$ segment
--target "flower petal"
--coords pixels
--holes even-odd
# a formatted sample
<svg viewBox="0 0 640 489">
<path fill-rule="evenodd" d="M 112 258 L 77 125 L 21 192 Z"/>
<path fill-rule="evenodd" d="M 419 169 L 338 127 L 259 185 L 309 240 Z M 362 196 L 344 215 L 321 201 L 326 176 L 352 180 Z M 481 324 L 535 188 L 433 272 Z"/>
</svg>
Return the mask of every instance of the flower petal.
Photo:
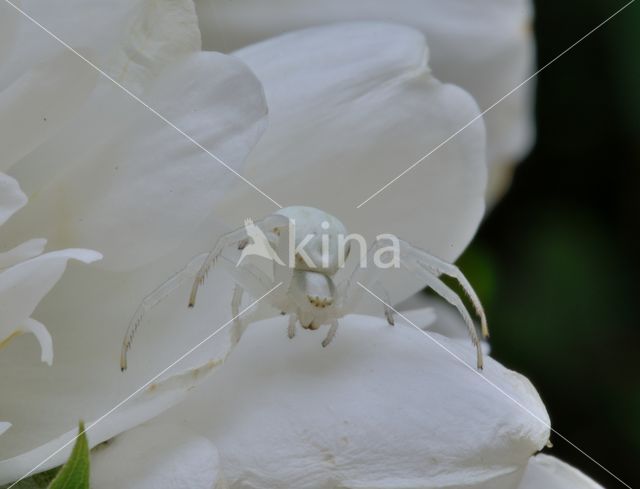
<svg viewBox="0 0 640 489">
<path fill-rule="evenodd" d="M 4 224 L 15 212 L 26 204 L 27 198 L 20 188 L 18 182 L 10 176 L 0 173 L 0 225 Z"/>
<path fill-rule="evenodd" d="M 0 296 L 3 302 L 0 312 L 0 341 L 4 342 L 16 332 L 20 332 L 22 327 L 33 312 L 38 304 L 62 276 L 69 259 L 75 259 L 86 263 L 90 263 L 101 258 L 100 254 L 90 250 L 76 249 L 68 249 L 45 254 L 20 263 L 0 272 Z M 38 333 L 40 339 L 42 335 Z"/>
<path fill-rule="evenodd" d="M 177 60 L 201 50 L 200 32 L 197 24 L 198 20 L 192 2 L 181 0 L 139 0 L 132 4 L 131 11 L 125 16 L 128 20 L 127 31 L 128 35 L 119 39 L 120 45 L 114 56 L 110 59 L 107 71 L 113 74 L 117 81 L 133 92 L 140 92 L 154 80 L 166 66 Z"/>
<path fill-rule="evenodd" d="M 26 11 L 72 47 L 87 46 L 90 50 L 89 61 L 132 93 L 141 95 L 166 66 L 200 50 L 200 38 L 193 3 L 188 0 L 116 0 L 109 2 L 81 2 L 53 0 L 49 2 L 27 2 Z M 28 195 L 37 194 L 65 169 L 84 162 L 89 152 L 110 139 L 133 114 L 132 109 L 140 109 L 139 104 L 111 81 L 101 76 L 94 91 L 76 116 L 36 149 L 24 157 L 11 171 L 20 182 Z M 68 56 L 74 56 L 31 22 L 24 19 L 24 23 L 18 49 L 14 50 L 11 66 L 3 67 L 0 77 L 10 71 L 14 79 L 31 70 L 38 60 L 49 61 L 64 50 Z M 93 67 L 76 57 L 78 63 L 84 64 L 84 69 L 97 74 Z"/>
<path fill-rule="evenodd" d="M 12 7 L 5 2 L 0 7 L 0 65 L 4 64 L 7 55 L 14 46 L 16 34 L 17 33 L 19 24 L 17 15 Z M 0 84 L 0 90 L 2 87 Z"/>
<path fill-rule="evenodd" d="M 421 291 L 399 304 L 395 306 L 409 321 L 424 330 L 434 332 L 452 339 L 461 340 L 465 342 L 469 342 L 469 334 L 468 329 L 458 310 L 442 299 L 433 297 Z M 485 354 L 489 354 L 490 348 L 489 344 L 483 341 L 482 346 Z"/>
<path fill-rule="evenodd" d="M 69 431 L 43 444 L 34 449 L 14 457 L 0 460 L 0 483 L 9 483 L 35 471 L 40 472 L 62 464 L 69 457 L 78 429 Z M 146 420 L 159 414 L 169 405 L 175 404 L 181 397 L 175 398 L 175 392 L 164 396 L 156 396 L 153 403 L 147 403 L 143 406 L 135 402 L 131 403 L 125 413 L 117 412 L 110 416 L 109 423 L 101 423 L 87 433 L 90 446 L 95 446 L 104 441 L 109 439 L 115 434 L 135 427 Z M 29 400 L 45 401 L 45 406 L 29 406 L 32 411 L 40 410 L 40 422 L 47 418 L 52 397 L 40 399 L 35 396 L 29 396 Z M 2 436 L 0 440 L 8 446 L 17 439 L 23 442 L 27 436 L 23 434 L 21 438 L 14 428 Z M 115 433 L 106 434 L 114 424 L 120 426 L 121 430 Z M 41 431 L 52 428 L 51 420 L 46 420 L 46 426 L 40 426 Z M 22 398 L 22 405 L 26 407 L 27 399 Z M 25 427 L 20 427 L 23 431 Z"/>
<path fill-rule="evenodd" d="M 100 83 L 87 108 L 66 127 L 11 168 L 28 187 L 31 200 L 16 223 L 10 221 L 8 233 L 14 239 L 43 232 L 52 247 L 77 246 L 79 235 L 105 239 L 99 246 L 119 252 L 114 261 L 130 259 L 135 272 L 113 272 L 92 267 L 72 267 L 39 306 L 36 314 L 47 326 L 56 343 L 56 361 L 50 369 L 39 369 L 29 353 L 30 344 L 19 337 L 0 356 L 0 391 L 13 394 L 2 402 L 2 413 L 15 427 L 0 438 L 0 482 L 15 480 L 74 437 L 78 418 L 94 422 L 209 334 L 213 325 L 222 326 L 229 318 L 232 282 L 214 275 L 203 293 L 212 295 L 191 312 L 186 309 L 186 297 L 179 291 L 146 317 L 150 324 L 138 339 L 127 376 L 118 369 L 120 345 L 129 320 L 144 296 L 193 257 L 209 247 L 227 229 L 214 216 L 193 232 L 179 233 L 179 226 L 201 222 L 214 211 L 209 204 L 211 183 L 218 185 L 219 165 L 120 91 Z M 196 24 L 156 17 L 193 3 L 146 1 L 148 21 L 132 21 L 137 27 L 122 37 L 122 25 L 113 25 L 121 50 L 130 56 L 128 67 L 151 74 L 166 70 L 145 85 L 142 98 L 234 167 L 240 164 L 259 135 L 266 111 L 263 92 L 254 75 L 238 60 L 211 53 L 188 56 L 182 50 L 168 58 L 155 48 L 169 38 L 167 53 L 175 43 L 191 39 L 189 32 L 179 33 L 175 28 L 193 29 Z M 183 398 L 193 385 L 215 368 L 231 349 L 226 330 L 106 417 L 90 431 L 89 440 L 94 446 L 156 415 Z M 185 239 L 178 250 L 154 260 L 165 251 L 153 247 L 154 242 L 139 229 L 132 229 L 133 251 L 115 246 L 120 223 L 114 216 L 125 207 L 118 203 L 110 215 L 111 187 L 98 181 L 105 174 L 115 189 L 136 205 L 141 202 L 139 191 L 148 196 L 150 187 L 172 191 L 170 178 L 177 175 L 174 188 L 185 194 L 170 196 L 159 190 L 155 203 L 141 201 L 154 225 L 171 238 L 157 246 L 170 248 Z M 107 11 L 106 22 L 95 24 L 103 51 L 97 59 L 120 59 L 109 42 L 104 41 L 102 26 L 111 23 L 113 16 Z M 67 8 L 56 5 L 65 28 L 81 38 L 95 27 L 88 20 L 76 34 L 64 18 Z M 64 462 L 69 446 L 38 468 L 43 470 Z M 198 215 L 185 217 L 187 223 L 171 221 L 190 204 Z M 205 181 L 192 196 L 184 181 L 203 177 Z M 81 226 L 94 219 L 119 224 L 109 230 L 94 222 Z M 119 175 L 108 174 L 118 164 L 132 164 Z M 114 2 L 105 7 L 122 14 L 122 4 Z M 165 147 L 172 155 L 161 154 L 154 167 L 152 158 Z M 154 61 L 153 69 L 142 70 L 136 64 Z M 225 144 L 209 146 L 211 133 Z M 84 187 L 68 190 L 66 178 Z M 164 26 L 175 31 L 165 36 L 157 27 Z M 78 11 L 92 18 L 93 10 L 85 8 Z M 100 236 L 90 234 L 91 226 L 100 228 Z M 218 90 L 238 97 L 220 98 Z M 126 2 L 135 10 L 141 3 Z M 138 157 L 126 151 L 129 144 Z M 145 149 L 155 153 L 142 158 Z M 135 180 L 127 183 L 124 173 Z M 108 147 L 119 142 L 122 148 Z M 128 222 L 140 218 L 136 213 Z"/>
<path fill-rule="evenodd" d="M 31 356 L 32 343 L 18 337 L 0 356 L 0 392 L 12 392 L 2 400 L 2 413 L 14 426 L 0 438 L 0 482 L 14 481 L 74 437 L 78 419 L 95 421 L 210 333 L 212 322 L 219 321 L 218 327 L 228 320 L 232 286 L 228 279 L 212 281 L 205 291 L 213 296 L 190 312 L 180 291 L 148 315 L 149 332 L 138 340 L 128 375 L 123 375 L 118 368 L 119 347 L 128 322 L 142 298 L 190 258 L 206 249 L 227 229 L 213 217 L 195 232 L 172 236 L 176 243 L 190 238 L 172 254 L 153 260 L 151 243 L 137 243 L 136 272 L 116 273 L 89 267 L 71 267 L 58 285 L 39 305 L 34 315 L 46 325 L 56 343 L 56 363 L 49 369 L 41 369 Z M 257 137 L 266 112 L 263 92 L 255 77 L 238 60 L 214 54 L 187 56 L 196 49 L 193 40 L 199 37 L 191 0 L 135 1 L 100 3 L 36 2 L 27 10 L 73 46 L 86 44 L 96 51 L 95 63 L 133 90 L 140 88 L 141 96 L 205 145 L 214 131 L 224 143 L 231 165 L 239 165 Z M 80 174 L 85 163 L 93 168 L 93 157 L 119 157 L 117 163 L 138 163 L 124 148 L 104 148 L 115 143 L 129 144 L 133 138 L 151 138 L 131 146 L 139 151 L 159 141 L 163 148 L 177 137 L 179 142 L 171 146 L 174 168 L 163 154 L 158 175 L 189 173 L 179 162 L 193 163 L 193 154 L 203 155 L 160 122 L 119 89 L 101 79 L 87 106 L 68 124 L 11 168 L 31 197 L 27 207 L 3 229 L 15 244 L 43 233 L 55 248 L 78 245 L 76 232 L 82 219 L 95 217 L 82 206 L 93 209 L 91 201 L 72 201 L 82 189 L 73 189 L 67 198 L 54 193 L 65 188 L 66 171 Z M 230 347 L 224 332 L 128 401 L 92 429 L 89 436 L 93 446 L 149 419 L 176 402 L 229 352 Z M 56 43 L 26 21 L 19 54 L 15 52 L 10 66 L 3 66 L 1 85 L 12 82 L 36 61 L 49 56 L 46 45 Z M 163 227 L 162 218 L 172 216 L 174 201 L 161 192 L 155 207 L 145 202 L 158 219 L 155 226 Z M 97 220 L 114 218 L 100 205 L 107 190 L 94 180 L 73 180 L 96 192 L 96 208 L 108 213 L 94 215 Z M 42 471 L 65 461 L 69 446 L 38 468 Z M 197 159 L 199 170 L 218 172 L 219 165 L 204 155 L 205 163 Z M 221 88 L 239 96 L 211 104 L 215 92 Z M 258 106 L 256 120 L 243 119 L 243 108 Z M 101 230 L 106 248 L 119 228 Z M 203 219 L 213 211 L 208 205 L 202 205 L 196 218 Z M 180 197 L 187 202 L 207 204 L 200 195 Z M 134 194 L 144 182 L 136 181 L 128 189 Z M 140 196 L 125 193 L 130 201 L 139 202 Z M 178 227 L 168 220 L 166 233 Z M 109 176 L 112 183 L 127 183 Z M 221 147 L 208 147 L 216 155 Z M 174 90 L 189 89 L 185 95 Z M 210 191 L 204 184 L 197 190 Z M 225 80 L 234 87 L 221 86 Z M 109 171 L 115 162 L 107 161 Z M 149 170 L 150 160 L 143 160 Z M 195 67 L 193 71 L 178 70 Z"/>
<path fill-rule="evenodd" d="M 110 272 L 94 267 L 71 267 L 38 307 L 37 314 L 45 323 L 55 341 L 56 360 L 51 368 L 38 368 L 30 353 L 31 344 L 18 338 L 0 356 L 0 391 L 13 393 L 2 401 L 2 416 L 15 427 L 0 437 L 0 484 L 18 479 L 74 437 L 77 432 L 77 419 L 84 419 L 88 428 L 96 420 L 101 419 L 88 433 L 90 445 L 94 446 L 155 416 L 183 399 L 188 391 L 217 367 L 232 348 L 229 329 L 222 330 L 180 362 L 165 370 L 187 352 L 229 321 L 233 285 L 221 270 L 215 270 L 202 291 L 203 299 L 195 309 L 189 310 L 186 306 L 190 286 L 188 282 L 146 316 L 145 325 L 138 333 L 134 348 L 130 353 L 129 370 L 124 374 L 119 371 L 120 346 L 129 320 L 144 296 L 181 266 L 185 258 L 205 248 L 221 230 L 212 220 L 199 231 L 201 238 L 188 243 L 178 251 L 133 272 Z M 38 468 L 42 471 L 63 463 L 71 451 L 72 443 Z M 150 383 L 162 371 L 162 376 Z"/>
<path fill-rule="evenodd" d="M 417 28 L 426 35 L 432 54 L 431 65 L 434 73 L 440 80 L 458 85 L 470 92 L 484 111 L 513 89 L 530 75 L 534 68 L 534 44 L 531 25 L 533 10 L 530 0 L 491 0 L 483 2 L 472 0 L 455 0 L 444 2 L 436 0 L 397 0 L 393 2 L 383 2 L 376 0 L 329 0 L 322 2 L 303 0 L 292 2 L 285 0 L 246 0 L 240 3 L 221 0 L 197 0 L 197 7 L 205 48 L 225 51 L 239 48 L 285 32 L 305 27 L 342 21 L 373 20 L 400 23 Z M 533 91 L 531 86 L 524 86 L 503 101 L 485 115 L 487 130 L 491 181 L 496 189 L 507 168 L 527 153 L 533 141 Z"/>
<path fill-rule="evenodd" d="M 6 170 L 48 138 L 51 134 L 76 114 L 95 85 L 97 73 L 73 53 L 65 51 L 52 59 L 39 64 L 31 69 L 0 93 L 0 146 L 4 149 L 0 164 L 0 170 Z"/>
<path fill-rule="evenodd" d="M 0 269 L 8 268 L 9 267 L 20 262 L 30 259 L 43 253 L 47 241 L 44 239 L 33 239 L 19 245 L 12 249 L 6 252 L 0 253 Z"/>
<path fill-rule="evenodd" d="M 221 483 L 218 454 L 214 445 L 208 440 L 177 426 L 150 423 L 131 430 L 100 446 L 92 451 L 91 469 L 91 487 L 95 489 L 109 489 L 116 487 L 131 489 L 213 489 Z"/>
<path fill-rule="evenodd" d="M 51 366 L 53 362 L 53 347 L 51 335 L 43 324 L 31 318 L 27 318 L 19 329 L 25 333 L 32 333 L 37 339 L 41 348 L 41 361 Z"/>
<path fill-rule="evenodd" d="M 483 121 L 478 120 L 448 144 L 442 147 L 359 209 L 355 207 L 439 144 L 462 125 L 480 113 L 472 98 L 459 88 L 441 83 L 430 74 L 427 64 L 428 53 L 423 35 L 410 28 L 380 23 L 354 23 L 321 27 L 288 34 L 244 49 L 236 53 L 257 75 L 264 86 L 270 111 L 269 127 L 248 160 L 246 174 L 249 179 L 283 205 L 310 205 L 334 214 L 345 223 L 351 233 L 361 233 L 369 240 L 381 233 L 393 233 L 447 260 L 455 259 L 471 239 L 483 214 L 486 175 Z M 246 217 L 265 215 L 263 198 L 252 190 L 238 186 L 223 211 L 236 225 Z"/>
<path fill-rule="evenodd" d="M 164 414 L 160 419 L 182 421 L 211 439 L 220 451 L 223 471 L 230 485 L 241 487 L 281 488 L 356 487 L 379 488 L 465 487 L 510 488 L 518 482 L 530 456 L 543 447 L 549 435 L 549 419 L 537 393 L 526 379 L 488 358 L 483 373 L 469 368 L 413 328 L 399 324 L 392 329 L 383 320 L 366 316 L 349 316 L 343 320 L 334 342 L 325 349 L 320 346 L 321 335 L 300 329 L 293 341 L 286 338 L 286 321 L 280 318 L 252 324 L 220 374 L 213 376 L 182 404 Z M 474 366 L 473 348 L 432 333 L 443 346 Z"/>
<path fill-rule="evenodd" d="M 59 216 L 70 216 L 67 222 L 56 221 L 47 232 L 52 246 L 61 247 L 73 244 L 94 248 L 103 253 L 105 261 L 99 266 L 115 269 L 136 268 L 165 254 L 190 235 L 212 212 L 221 196 L 238 177 L 174 128 L 159 119 L 143 106 L 129 108 L 126 122 L 114 137 L 85 156 L 80 167 L 72 167 L 62 174 L 54 184 L 31 200 L 29 208 L 32 215 L 45 215 L 44 209 L 55 209 Z M 215 53 L 202 53 L 192 55 L 164 72 L 145 96 L 148 104 L 231 167 L 238 169 L 264 129 L 267 108 L 261 86 L 254 75 L 236 58 Z"/>
<path fill-rule="evenodd" d="M 199 50 L 202 46 L 193 3 L 183 0 L 115 0 L 107 2 L 87 2 L 83 0 L 51 0 L 44 2 L 37 0 L 23 0 L 21 7 L 26 13 L 60 39 L 73 48 L 83 47 L 91 51 L 90 59 L 99 67 L 134 90 L 144 78 L 157 74 L 160 68 L 176 55 L 182 55 Z M 64 48 L 40 27 L 12 9 L 13 14 L 22 24 L 12 55 L 0 74 L 0 87 L 24 73 L 34 63 L 50 59 Z"/>
<path fill-rule="evenodd" d="M 518 489 L 597 489 L 603 489 L 603 487 L 576 469 L 554 457 L 542 453 L 531 458 Z"/>
</svg>

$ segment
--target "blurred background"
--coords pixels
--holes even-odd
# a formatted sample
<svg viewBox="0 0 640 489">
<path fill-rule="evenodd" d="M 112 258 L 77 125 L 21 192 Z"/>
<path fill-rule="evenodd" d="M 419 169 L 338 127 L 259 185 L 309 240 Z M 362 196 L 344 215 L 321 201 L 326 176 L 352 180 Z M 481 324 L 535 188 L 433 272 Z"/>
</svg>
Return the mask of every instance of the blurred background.
<svg viewBox="0 0 640 489">
<path fill-rule="evenodd" d="M 538 95 L 537 110 L 538 138 L 534 150 L 516 172 L 511 190 L 486 219 L 473 244 L 458 263 L 483 298 L 491 324 L 493 357 L 527 376 L 536 385 L 549 411 L 554 428 L 631 486 L 640 486 L 640 253 L 638 230 L 640 204 L 640 3 L 634 4 L 537 77 Z M 607 0 L 584 0 L 580 2 L 536 2 L 537 15 L 538 63 L 541 67 L 626 3 Z M 607 488 L 625 487 L 558 436 L 552 436 L 553 448 L 547 451 L 576 466 Z"/>
</svg>

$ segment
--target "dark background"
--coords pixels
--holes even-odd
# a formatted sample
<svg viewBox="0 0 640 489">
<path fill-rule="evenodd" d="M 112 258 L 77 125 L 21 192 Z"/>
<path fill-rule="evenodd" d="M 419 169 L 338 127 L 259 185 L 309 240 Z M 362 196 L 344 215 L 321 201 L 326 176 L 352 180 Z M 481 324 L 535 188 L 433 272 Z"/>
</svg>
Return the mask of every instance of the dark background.
<svg viewBox="0 0 640 489">
<path fill-rule="evenodd" d="M 493 357 L 530 378 L 547 406 L 555 429 L 631 486 L 640 486 L 640 295 L 638 218 L 640 205 L 640 2 L 636 3 L 537 76 L 538 98 L 536 107 L 538 134 L 536 147 L 517 170 L 511 190 L 487 218 L 473 244 L 458 263 L 477 287 L 488 313 L 492 334 Z M 538 65 L 543 66 L 626 3 L 601 0 L 569 2 L 537 1 Z M 545 451 L 571 463 L 608 488 L 625 487 L 558 436 L 552 435 L 553 448 Z"/>
</svg>

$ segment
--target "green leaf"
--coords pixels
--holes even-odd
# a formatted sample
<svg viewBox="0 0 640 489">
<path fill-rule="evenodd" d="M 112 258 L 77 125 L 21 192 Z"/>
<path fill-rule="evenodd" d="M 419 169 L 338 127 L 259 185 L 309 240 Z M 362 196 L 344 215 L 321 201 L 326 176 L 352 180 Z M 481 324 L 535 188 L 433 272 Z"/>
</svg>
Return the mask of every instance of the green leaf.
<svg viewBox="0 0 640 489">
<path fill-rule="evenodd" d="M 32 477 L 33 480 L 39 489 L 46 489 L 58 473 L 62 467 L 56 467 L 47 471 L 36 474 Z M 15 489 L 20 489 L 17 485 Z"/>
<path fill-rule="evenodd" d="M 12 485 L 11 483 L 4 485 L 0 486 L 0 489 L 7 489 L 10 487 L 13 489 L 46 489 L 48 484 L 49 483 L 43 483 L 35 476 L 33 476 L 22 480 Z"/>
<path fill-rule="evenodd" d="M 8 489 L 10 486 L 14 489 L 47 489 L 49 485 L 61 468 L 57 467 L 47 471 L 36 474 L 28 478 L 21 480 L 16 484 L 8 484 L 0 486 L 0 489 Z"/>
<path fill-rule="evenodd" d="M 85 433 L 84 424 L 81 420 L 79 424 L 79 434 L 72 452 L 68 460 L 50 484 L 49 489 L 89 489 L 90 462 L 88 442 Z"/>
</svg>

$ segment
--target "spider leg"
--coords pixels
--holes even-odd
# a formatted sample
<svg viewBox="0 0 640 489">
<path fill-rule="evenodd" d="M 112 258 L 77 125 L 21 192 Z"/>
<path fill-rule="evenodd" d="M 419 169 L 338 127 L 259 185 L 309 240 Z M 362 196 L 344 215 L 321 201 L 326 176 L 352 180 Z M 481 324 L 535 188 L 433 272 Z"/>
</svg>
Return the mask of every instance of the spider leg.
<svg viewBox="0 0 640 489">
<path fill-rule="evenodd" d="M 147 313 L 171 294 L 187 281 L 193 278 L 203 262 L 205 258 L 206 254 L 201 254 L 191 260 L 187 266 L 169 278 L 144 298 L 136 310 L 129 324 L 123 340 L 121 352 L 120 365 L 122 371 L 126 370 L 127 366 L 127 353 L 131 348 L 134 338 L 139 327 L 142 323 L 144 317 Z"/>
<path fill-rule="evenodd" d="M 134 337 L 146 313 L 161 302 L 189 279 L 193 280 L 189 301 L 189 307 L 193 307 L 199 287 L 205 280 L 209 271 L 221 256 L 226 247 L 236 244 L 239 250 L 245 248 L 249 241 L 246 226 L 222 236 L 210 252 L 199 255 L 190 261 L 187 266 L 164 282 L 142 300 L 131 320 L 122 343 L 120 363 L 122 372 L 127 369 L 127 353 L 131 348 Z M 271 288 L 271 280 L 256 267 L 246 264 L 241 267 L 237 266 L 230 269 L 232 276 L 251 292 L 262 292 L 255 297 L 259 297 Z M 288 225 L 289 220 L 285 216 L 272 215 L 254 224 L 263 232 L 268 243 L 273 250 L 278 240 L 276 230 L 280 227 Z M 232 300 L 232 310 L 237 310 L 241 302 L 243 289 L 239 286 L 234 291 L 234 296 Z M 244 330 L 241 320 L 234 324 L 234 341 L 238 340 Z"/>
<path fill-rule="evenodd" d="M 271 277 L 258 267 L 248 262 L 243 262 L 239 267 L 231 260 L 222 255 L 219 264 L 234 280 L 238 284 L 253 298 L 261 297 L 278 283 Z M 286 298 L 286 292 L 283 286 L 279 285 L 270 295 L 268 301 L 271 305 L 277 309 L 281 309 Z"/>
<path fill-rule="evenodd" d="M 214 247 L 208 254 L 204 262 L 198 272 L 194 280 L 189 300 L 189 307 L 194 307 L 199 287 L 203 284 L 211 268 L 214 266 L 226 247 L 235 244 L 240 249 L 244 249 L 247 244 L 247 234 L 246 227 L 242 227 L 228 233 L 219 238 Z M 254 223 L 266 236 L 270 236 L 273 240 L 274 230 L 283 224 L 283 219 L 288 227 L 288 219 L 283 216 L 273 215 Z M 270 239 L 268 244 L 272 244 Z"/>
<path fill-rule="evenodd" d="M 322 342 L 322 347 L 327 347 L 331 342 L 335 336 L 338 326 L 338 321 L 334 319 L 332 322 L 326 337 L 325 338 Z"/>
<path fill-rule="evenodd" d="M 482 350 L 475 325 L 461 298 L 438 277 L 441 272 L 452 276 L 458 280 L 469 295 L 484 324 L 483 332 L 486 331 L 486 320 L 479 299 L 464 276 L 456 267 L 402 241 L 401 241 L 400 265 L 411 272 L 419 274 L 420 278 L 433 290 L 457 309 L 465 322 L 477 354 L 477 367 L 482 370 L 483 364 Z M 356 268 L 345 286 L 345 291 L 354 290 L 348 300 L 347 309 L 355 307 L 362 296 L 364 289 L 360 287 L 353 287 L 359 282 L 377 285 L 376 275 L 380 270 L 374 266 L 366 268 Z M 383 245 L 378 241 L 371 246 L 368 255 L 367 263 L 371 263 L 371 259 L 377 250 Z M 385 304 L 385 315 L 388 308 Z"/>
<path fill-rule="evenodd" d="M 428 286 L 457 309 L 463 318 L 477 352 L 477 368 L 482 370 L 483 364 L 482 350 L 475 325 L 460 296 L 443 282 L 439 277 L 442 272 L 457 279 L 471 299 L 476 310 L 481 319 L 482 332 L 488 334 L 485 315 L 479 300 L 472 287 L 458 268 L 439 259 L 422 250 L 412 246 L 404 241 L 400 241 L 401 249 L 401 263 L 405 268 L 418 273 Z"/>
<path fill-rule="evenodd" d="M 190 294 L 188 306 L 190 307 L 194 307 L 199 286 L 203 284 L 210 270 L 215 264 L 217 260 L 227 246 L 235 242 L 239 242 L 247 236 L 244 228 L 240 228 L 224 235 L 217 241 L 215 246 L 208 254 L 205 260 L 202 264 L 195 277 Z"/>
<path fill-rule="evenodd" d="M 438 277 L 425 267 L 422 267 L 418 272 L 423 280 L 424 279 L 428 286 L 444 299 L 455 307 L 459 311 L 466 325 L 473 344 L 476 348 L 477 358 L 477 369 L 483 369 L 483 356 L 481 347 L 474 323 L 472 319 L 459 296 L 451 289 Z"/>
<path fill-rule="evenodd" d="M 259 297 L 273 286 L 273 280 L 257 267 L 247 263 L 238 266 L 231 260 L 226 257 L 222 256 L 220 260 L 221 267 L 239 284 L 253 296 Z"/>
<path fill-rule="evenodd" d="M 408 254 L 421 266 L 429 271 L 434 275 L 444 274 L 456 279 L 471 301 L 478 316 L 480 318 L 483 337 L 488 338 L 489 334 L 488 326 L 486 316 L 481 303 L 476 293 L 466 278 L 462 273 L 457 266 L 446 262 L 422 250 L 416 248 L 404 242 L 401 242 L 406 249 Z"/>
<path fill-rule="evenodd" d="M 231 338 L 232 344 L 236 344 L 239 342 L 240 338 L 244 332 L 245 327 L 241 318 L 240 317 L 240 307 L 244 290 L 240 285 L 236 284 L 233 294 L 231 304 L 231 311 L 233 319 L 233 322 Z"/>
<path fill-rule="evenodd" d="M 290 287 L 293 275 L 294 268 L 289 263 L 289 235 L 290 231 L 289 224 L 289 220 L 283 216 L 277 216 L 281 222 L 275 222 L 270 226 L 277 238 L 274 240 L 275 244 L 275 253 L 280 258 L 280 262 L 273 260 L 273 267 L 274 281 L 277 283 L 283 283 L 278 292 L 286 295 Z"/>
<path fill-rule="evenodd" d="M 245 263 L 240 266 L 236 266 L 231 260 L 223 256 L 220 261 L 220 265 L 232 276 L 236 283 L 233 294 L 231 306 L 232 316 L 234 318 L 233 325 L 232 340 L 234 344 L 238 342 L 255 316 L 255 310 L 250 315 L 252 319 L 242 319 L 238 316 L 244 292 L 247 291 L 249 295 L 255 298 L 260 297 L 273 288 L 273 280 L 257 267 Z M 275 290 L 270 296 L 268 300 L 272 307 L 278 308 L 278 294 L 279 290 Z M 250 314 L 244 314 L 245 317 Z"/>
<path fill-rule="evenodd" d="M 383 292 L 385 300 L 384 311 L 385 317 L 390 326 L 394 326 L 395 324 L 394 312 L 388 304 L 390 304 L 391 300 L 388 292 L 385 288 L 380 285 L 380 287 Z"/>
<path fill-rule="evenodd" d="M 344 313 L 351 311 L 355 308 L 362 299 L 364 290 L 361 286 L 357 286 L 358 282 L 363 283 L 368 283 L 370 288 L 378 291 L 380 296 L 384 297 L 386 304 L 384 304 L 384 314 L 389 325 L 395 325 L 394 312 L 388 305 L 391 301 L 388 291 L 382 285 L 376 277 L 380 271 L 377 267 L 362 267 L 357 263 L 349 278 L 339 286 L 338 297 L 345 297 L 343 304 Z M 373 263 L 375 254 L 380 246 L 380 242 L 375 242 L 371 247 L 367 255 L 366 263 Z"/>
<path fill-rule="evenodd" d="M 295 315 L 291 314 L 289 317 L 288 328 L 288 335 L 289 339 L 291 339 L 295 336 L 297 319 Z"/>
</svg>

